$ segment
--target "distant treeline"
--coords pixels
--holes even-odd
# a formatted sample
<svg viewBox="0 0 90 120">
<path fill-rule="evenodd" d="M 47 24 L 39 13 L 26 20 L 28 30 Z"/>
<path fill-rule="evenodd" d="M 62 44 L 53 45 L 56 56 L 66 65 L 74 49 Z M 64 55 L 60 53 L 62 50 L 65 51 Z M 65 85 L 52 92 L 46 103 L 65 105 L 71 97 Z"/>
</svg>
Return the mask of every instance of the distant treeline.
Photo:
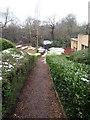
<svg viewBox="0 0 90 120">
<path fill-rule="evenodd" d="M 51 18 L 49 18 L 45 21 L 42 21 L 34 19 L 30 17 L 28 17 L 22 25 L 18 23 L 20 22 L 17 21 L 16 23 L 16 18 L 14 19 L 12 19 L 12 15 L 11 17 L 8 12 L 8 11 L 5 12 L 8 13 L 8 14 L 4 14 L 4 17 L 5 21 L 6 22 L 2 23 L 2 37 L 10 40 L 15 43 L 30 43 L 34 46 L 36 46 L 37 33 L 38 33 L 39 45 L 43 45 L 43 41 L 44 39 L 48 39 L 54 41 L 52 46 L 63 47 L 70 47 L 70 38 L 73 37 L 77 37 L 78 34 L 87 34 L 87 25 L 88 24 L 84 23 L 81 25 L 79 25 L 77 21 L 75 16 L 72 14 L 67 15 L 66 17 L 61 20 L 56 22 L 55 17 Z M 8 22 L 9 20 L 9 24 Z"/>
</svg>

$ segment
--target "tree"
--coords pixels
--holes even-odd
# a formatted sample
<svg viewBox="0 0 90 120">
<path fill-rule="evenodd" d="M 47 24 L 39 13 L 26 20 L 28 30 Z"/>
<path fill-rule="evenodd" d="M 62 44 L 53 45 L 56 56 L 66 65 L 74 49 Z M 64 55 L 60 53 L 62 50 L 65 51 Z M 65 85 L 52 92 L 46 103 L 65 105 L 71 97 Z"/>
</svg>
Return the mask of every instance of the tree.
<svg viewBox="0 0 90 120">
<path fill-rule="evenodd" d="M 33 28 L 32 27 L 34 19 L 33 19 L 30 17 L 29 16 L 26 20 L 26 26 L 25 26 L 26 28 L 27 34 L 28 32 L 29 44 L 32 40 L 32 30 Z"/>
<path fill-rule="evenodd" d="M 51 31 L 51 40 L 54 41 L 54 35 L 55 23 L 55 17 L 51 18 L 48 18 L 48 24 L 50 25 Z"/>
<path fill-rule="evenodd" d="M 2 28 L 6 28 L 7 24 L 13 22 L 15 18 L 14 17 L 14 16 L 12 12 L 10 12 L 9 7 L 8 9 L 7 7 L 5 12 L 2 12 L 2 20 L 4 20 L 0 22 L 2 22 Z"/>
<path fill-rule="evenodd" d="M 40 32 L 41 32 L 41 24 L 40 26 L 41 22 L 42 21 L 35 19 L 34 19 L 30 17 L 28 17 L 25 21 L 25 23 L 24 28 L 27 40 L 26 42 L 30 43 L 34 46 L 38 46 L 38 44 L 41 44 L 41 40 L 42 36 Z"/>
<path fill-rule="evenodd" d="M 4 28 L 2 33 L 2 37 L 10 40 L 15 43 L 17 43 L 22 39 L 20 38 L 24 35 L 20 34 L 22 33 L 22 30 L 19 25 L 12 23 L 10 24 L 5 28 Z"/>
<path fill-rule="evenodd" d="M 60 40 L 60 43 L 64 44 L 63 45 L 63 47 L 66 47 L 64 48 L 69 47 L 70 47 L 70 41 L 71 37 L 76 37 L 78 34 L 78 28 L 76 19 L 74 15 L 70 14 L 66 16 L 66 17 L 56 24 L 56 28 L 55 31 L 56 37 L 55 38 Z"/>
<path fill-rule="evenodd" d="M 84 24 L 78 25 L 79 33 L 80 34 L 88 34 L 89 32 L 89 27 L 86 23 L 82 23 Z"/>
<path fill-rule="evenodd" d="M 38 49 L 39 41 L 39 28 L 41 21 L 37 19 L 34 20 L 34 25 L 36 33 L 36 46 Z"/>
</svg>

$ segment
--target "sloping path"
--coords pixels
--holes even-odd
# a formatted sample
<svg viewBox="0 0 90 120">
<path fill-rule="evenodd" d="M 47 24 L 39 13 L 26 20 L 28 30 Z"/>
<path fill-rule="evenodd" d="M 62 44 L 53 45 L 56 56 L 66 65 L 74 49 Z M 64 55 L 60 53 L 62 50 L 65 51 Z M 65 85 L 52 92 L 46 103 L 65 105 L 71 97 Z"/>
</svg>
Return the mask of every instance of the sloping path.
<svg viewBox="0 0 90 120">
<path fill-rule="evenodd" d="M 38 59 L 34 68 L 30 74 L 27 81 L 25 83 L 20 93 L 20 95 L 18 99 L 18 100 L 13 117 L 26 118 L 63 118 L 59 120 L 61 120 L 65 117 L 61 106 L 60 103 L 59 103 L 57 98 L 53 87 L 53 83 L 51 79 L 48 66 L 45 61 L 45 58 L 42 57 Z"/>
</svg>

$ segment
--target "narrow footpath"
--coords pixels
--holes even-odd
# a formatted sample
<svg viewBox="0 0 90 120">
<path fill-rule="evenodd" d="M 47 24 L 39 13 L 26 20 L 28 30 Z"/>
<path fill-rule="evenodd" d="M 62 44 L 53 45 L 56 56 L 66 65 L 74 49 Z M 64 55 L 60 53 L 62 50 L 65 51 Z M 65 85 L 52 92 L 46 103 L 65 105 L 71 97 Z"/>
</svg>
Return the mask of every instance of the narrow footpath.
<svg viewBox="0 0 90 120">
<path fill-rule="evenodd" d="M 30 74 L 23 87 L 20 92 L 19 99 L 18 97 L 18 102 L 17 102 L 15 110 L 13 114 L 13 117 L 18 118 L 60 118 L 60 120 L 64 120 L 62 119 L 65 118 L 65 117 L 61 104 L 60 104 L 56 95 L 55 92 L 51 78 L 48 65 L 45 61 L 45 57 L 40 57 L 37 61 L 35 66 L 31 73 Z"/>
</svg>

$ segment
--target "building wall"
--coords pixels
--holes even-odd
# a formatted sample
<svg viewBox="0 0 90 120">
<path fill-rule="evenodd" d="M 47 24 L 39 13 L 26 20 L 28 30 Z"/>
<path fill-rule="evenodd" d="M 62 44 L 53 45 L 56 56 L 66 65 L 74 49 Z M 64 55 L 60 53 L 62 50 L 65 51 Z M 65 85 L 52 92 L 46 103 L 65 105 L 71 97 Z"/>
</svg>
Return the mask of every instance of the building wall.
<svg viewBox="0 0 90 120">
<path fill-rule="evenodd" d="M 77 50 L 82 50 L 82 46 L 88 47 L 89 45 L 89 36 L 87 35 L 78 35 L 78 46 Z"/>
<path fill-rule="evenodd" d="M 73 49 L 77 49 L 78 45 L 78 41 L 75 41 L 71 39 L 71 48 Z"/>
<path fill-rule="evenodd" d="M 90 47 L 90 36 L 89 34 L 89 39 L 88 44 Z"/>
</svg>

